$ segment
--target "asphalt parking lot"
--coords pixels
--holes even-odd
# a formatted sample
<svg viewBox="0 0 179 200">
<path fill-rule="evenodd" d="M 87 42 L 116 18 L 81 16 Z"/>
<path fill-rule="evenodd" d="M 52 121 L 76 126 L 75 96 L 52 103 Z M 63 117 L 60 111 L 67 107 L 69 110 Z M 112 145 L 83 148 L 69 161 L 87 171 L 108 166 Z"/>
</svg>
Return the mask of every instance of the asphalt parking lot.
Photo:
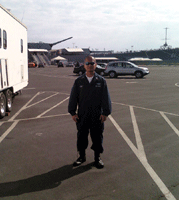
<svg viewBox="0 0 179 200">
<path fill-rule="evenodd" d="M 142 79 L 137 79 L 131 76 L 119 77 L 114 79 L 106 78 L 112 101 L 112 113 L 105 122 L 104 141 L 104 152 L 102 155 L 102 159 L 105 165 L 104 169 L 97 169 L 92 165 L 93 161 L 93 153 L 89 146 L 87 150 L 87 161 L 79 167 L 73 168 L 72 164 L 77 157 L 76 144 L 76 127 L 67 111 L 68 101 L 72 85 L 77 76 L 73 74 L 73 68 L 58 68 L 53 66 L 46 68 L 29 68 L 29 86 L 23 90 L 21 95 L 15 97 L 11 114 L 0 120 L 0 162 L 0 199 L 15 200 L 121 200 L 162 200 L 166 199 L 170 200 L 179 199 L 179 113 L 179 105 L 178 101 L 179 97 L 179 66 L 149 66 L 150 74 Z"/>
</svg>

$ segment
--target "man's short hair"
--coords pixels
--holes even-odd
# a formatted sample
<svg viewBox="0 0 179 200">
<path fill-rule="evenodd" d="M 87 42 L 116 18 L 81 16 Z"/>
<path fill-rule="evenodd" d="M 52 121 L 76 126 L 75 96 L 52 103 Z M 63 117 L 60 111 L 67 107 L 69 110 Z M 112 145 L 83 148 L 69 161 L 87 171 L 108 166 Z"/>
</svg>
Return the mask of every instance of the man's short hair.
<svg viewBox="0 0 179 200">
<path fill-rule="evenodd" d="M 92 59 L 96 64 L 96 59 L 92 56 L 87 56 L 84 61 L 85 62 L 87 61 L 85 60 Z"/>
</svg>

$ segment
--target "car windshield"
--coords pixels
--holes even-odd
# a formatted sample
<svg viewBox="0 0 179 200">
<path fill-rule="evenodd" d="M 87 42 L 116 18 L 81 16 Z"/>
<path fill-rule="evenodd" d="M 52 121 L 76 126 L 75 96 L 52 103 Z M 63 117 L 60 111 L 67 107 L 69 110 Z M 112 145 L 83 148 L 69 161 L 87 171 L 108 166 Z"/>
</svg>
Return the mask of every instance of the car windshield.
<svg viewBox="0 0 179 200">
<path fill-rule="evenodd" d="M 136 64 L 129 62 L 128 63 L 135 67 L 138 67 Z"/>
</svg>

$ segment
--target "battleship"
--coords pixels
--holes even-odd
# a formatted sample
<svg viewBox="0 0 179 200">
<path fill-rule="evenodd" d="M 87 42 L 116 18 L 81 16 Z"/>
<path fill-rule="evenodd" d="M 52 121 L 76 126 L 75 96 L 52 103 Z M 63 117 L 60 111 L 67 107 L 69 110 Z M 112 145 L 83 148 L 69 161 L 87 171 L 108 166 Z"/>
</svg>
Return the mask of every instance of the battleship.
<svg viewBox="0 0 179 200">
<path fill-rule="evenodd" d="M 169 48 L 161 49 L 162 48 L 155 50 L 150 50 L 132 51 L 122 52 L 118 53 L 108 52 L 107 55 L 104 51 L 103 53 L 93 52 L 92 53 L 94 57 L 115 57 L 123 61 L 130 61 L 134 60 L 140 62 L 142 61 L 146 63 L 147 64 L 152 63 L 152 61 L 155 61 L 155 63 L 157 62 L 161 64 L 169 64 L 167 65 L 174 64 L 179 64 L 179 48 Z"/>
<path fill-rule="evenodd" d="M 166 32 L 165 33 L 165 42 L 159 49 L 151 50 L 132 51 L 120 52 L 115 53 L 111 51 L 105 52 L 99 52 L 95 51 L 91 52 L 94 56 L 94 57 L 98 56 L 99 57 L 115 57 L 119 59 L 119 60 L 128 61 L 132 61 L 138 64 L 144 62 L 142 63 L 149 64 L 156 64 L 175 65 L 179 64 L 179 48 L 172 48 L 167 42 L 168 38 L 167 37 L 167 29 L 169 28 L 165 28 Z"/>
</svg>

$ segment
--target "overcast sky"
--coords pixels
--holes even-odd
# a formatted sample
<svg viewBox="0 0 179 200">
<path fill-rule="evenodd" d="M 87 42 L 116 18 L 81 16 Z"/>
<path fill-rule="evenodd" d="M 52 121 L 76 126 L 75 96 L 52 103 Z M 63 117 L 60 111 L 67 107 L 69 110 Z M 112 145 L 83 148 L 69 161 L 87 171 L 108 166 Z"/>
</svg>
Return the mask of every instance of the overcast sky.
<svg viewBox="0 0 179 200">
<path fill-rule="evenodd" d="M 11 13 L 14 15 L 28 27 L 28 42 L 55 42 L 72 36 L 73 38 L 67 41 L 54 46 L 53 49 L 71 47 L 86 48 L 102 50 L 126 51 L 126 49 L 131 50 L 137 50 L 156 49 L 165 43 L 165 27 L 169 28 L 167 32 L 168 34 L 168 44 L 174 47 L 179 47 L 179 15 L 178 6 L 179 4 L 177 0 L 22 0 L 0 0 L 0 4 L 9 9 L 11 9 Z"/>
</svg>

